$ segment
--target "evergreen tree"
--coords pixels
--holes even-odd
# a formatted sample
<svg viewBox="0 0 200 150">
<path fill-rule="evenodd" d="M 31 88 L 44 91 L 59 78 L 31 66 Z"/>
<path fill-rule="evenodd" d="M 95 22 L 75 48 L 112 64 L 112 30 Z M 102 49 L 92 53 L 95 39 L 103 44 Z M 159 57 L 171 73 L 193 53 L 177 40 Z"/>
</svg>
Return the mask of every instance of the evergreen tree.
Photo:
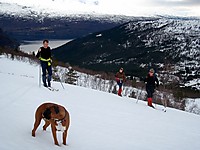
<svg viewBox="0 0 200 150">
<path fill-rule="evenodd" d="M 71 66 L 68 68 L 68 72 L 66 74 L 66 80 L 65 81 L 66 83 L 76 85 L 77 83 L 77 79 L 78 77 L 76 72 Z"/>
</svg>

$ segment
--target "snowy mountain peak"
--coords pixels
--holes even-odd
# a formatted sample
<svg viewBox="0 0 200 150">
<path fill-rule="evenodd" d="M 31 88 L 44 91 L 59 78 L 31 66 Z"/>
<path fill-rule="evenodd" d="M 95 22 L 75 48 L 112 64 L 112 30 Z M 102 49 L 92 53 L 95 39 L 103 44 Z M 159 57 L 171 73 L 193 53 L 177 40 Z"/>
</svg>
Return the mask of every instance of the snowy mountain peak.
<svg viewBox="0 0 200 150">
<path fill-rule="evenodd" d="M 153 16 L 158 14 L 161 15 L 165 15 L 190 16 L 200 16 L 199 12 L 197 11 L 198 9 L 193 8 L 189 8 L 183 11 L 183 10 L 178 7 L 176 9 L 176 4 L 173 8 L 170 4 L 165 6 L 158 1 L 160 0 L 155 0 L 152 2 L 145 0 L 139 0 L 141 1 L 135 0 L 92 0 L 41 0 L 31 0 L 27 1 L 21 0 L 0 0 L 1 13 L 7 13 L 25 15 L 26 13 L 27 12 L 23 10 L 28 10 L 33 12 L 37 12 L 38 14 L 42 14 L 44 13 L 53 16 L 57 15 L 57 16 L 61 15 L 78 14 L 104 14 L 115 15 L 138 16 Z M 169 3 L 164 3 L 167 4 Z"/>
<path fill-rule="evenodd" d="M 1 10 L 0 12 L 2 13 L 15 15 L 24 16 L 31 14 L 29 13 L 34 13 L 38 15 L 57 16 L 63 16 L 71 14 L 88 14 L 94 10 L 96 10 L 96 6 L 100 3 L 98 1 L 88 0 L 47 0 L 39 1 L 41 0 L 29 1 L 25 1 L 21 0 L 13 1 L 12 0 L 8 1 L 1 0 L 0 2 Z"/>
</svg>

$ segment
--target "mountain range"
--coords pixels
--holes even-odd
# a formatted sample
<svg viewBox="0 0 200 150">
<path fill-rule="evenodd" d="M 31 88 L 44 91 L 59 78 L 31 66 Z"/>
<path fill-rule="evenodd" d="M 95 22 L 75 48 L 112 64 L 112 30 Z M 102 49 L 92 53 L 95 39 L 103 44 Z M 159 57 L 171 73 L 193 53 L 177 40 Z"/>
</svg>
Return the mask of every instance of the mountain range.
<svg viewBox="0 0 200 150">
<path fill-rule="evenodd" d="M 73 4 L 71 1 L 65 0 L 61 1 L 57 0 L 52 1 L 48 0 L 44 1 L 39 1 L 37 5 L 34 1 L 14 1 L 12 0 L 8 1 L 0 0 L 0 8 L 1 6 L 0 15 L 0 28 L 10 36 L 16 39 L 21 42 L 25 40 L 30 40 L 57 39 L 73 39 L 88 35 L 88 34 L 112 28 L 123 23 L 133 20 L 138 17 L 110 14 L 101 14 L 89 12 L 87 13 L 79 12 L 79 7 L 84 8 L 91 6 L 96 5 L 96 1 L 87 1 L 82 0 L 78 1 L 74 0 Z M 73 9 L 68 7 L 76 3 L 72 6 L 76 12 L 70 12 L 66 10 Z M 60 8 L 66 6 L 63 10 Z M 140 18 L 145 18 L 144 16 Z"/>
<path fill-rule="evenodd" d="M 72 39 L 84 36 L 94 32 L 100 31 L 102 30 L 109 29 L 121 23 L 121 21 L 117 22 L 108 20 L 106 17 L 93 19 L 90 18 L 91 16 L 84 15 L 78 16 L 55 17 L 55 18 L 46 17 L 42 18 L 38 17 L 27 17 L 13 16 L 9 14 L 0 14 L 0 28 L 9 35 L 9 36 L 14 38 L 21 42 L 24 41 L 29 40 L 29 41 L 33 40 L 54 39 Z"/>
<path fill-rule="evenodd" d="M 196 19 L 155 18 L 154 18 L 146 20 L 137 20 L 126 23 L 108 30 L 103 31 L 94 33 L 84 37 L 76 39 L 62 46 L 55 49 L 53 53 L 55 57 L 59 60 L 83 67 L 97 70 L 114 71 L 120 67 L 125 67 L 128 74 L 138 75 L 138 73 L 140 74 L 142 69 L 141 64 L 145 64 L 148 65 L 149 63 L 157 65 L 162 64 L 169 62 L 175 64 L 179 63 L 192 64 L 199 64 L 200 54 L 200 20 Z M 198 65 L 194 66 L 195 67 L 200 67 Z"/>
<path fill-rule="evenodd" d="M 68 0 L 58 1 L 60 0 L 48 1 L 41 1 L 37 4 L 32 1 L 23 1 L 19 0 L 15 2 L 14 0 L 7 1 L 1 0 L 0 3 L 1 8 L 0 13 L 0 27 L 6 35 L 21 42 L 25 40 L 59 39 L 75 39 L 70 42 L 53 50 L 53 54 L 55 58 L 64 62 L 68 62 L 73 65 L 77 65 L 81 67 L 108 72 L 116 72 L 121 67 L 125 68 L 127 75 L 136 76 L 143 76 L 149 66 L 153 65 L 161 71 L 165 65 L 170 64 L 173 66 L 167 72 L 175 75 L 189 86 L 195 85 L 195 88 L 200 89 L 199 77 L 200 63 L 199 65 L 200 53 L 200 31 L 200 20 L 197 18 L 187 18 L 159 16 L 153 17 L 133 17 L 121 15 L 97 14 L 99 13 L 94 12 L 79 14 L 77 10 L 78 7 L 74 7 L 76 11 L 75 13 L 67 11 L 69 6 L 74 6 Z M 72 1 L 82 5 L 84 9 L 88 6 L 94 7 L 99 6 L 102 1 L 85 0 L 83 1 Z"/>
</svg>

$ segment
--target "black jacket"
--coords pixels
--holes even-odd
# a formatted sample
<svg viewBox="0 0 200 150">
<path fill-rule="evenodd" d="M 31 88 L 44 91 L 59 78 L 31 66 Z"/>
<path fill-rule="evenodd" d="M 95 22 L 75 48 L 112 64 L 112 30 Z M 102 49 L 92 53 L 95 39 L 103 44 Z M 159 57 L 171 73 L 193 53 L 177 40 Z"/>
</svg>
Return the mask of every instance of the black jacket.
<svg viewBox="0 0 200 150">
<path fill-rule="evenodd" d="M 156 88 L 154 87 L 159 86 L 159 82 L 157 77 L 156 76 L 156 75 L 151 76 L 148 74 L 145 79 L 146 86 L 149 87 L 153 87 Z"/>
<path fill-rule="evenodd" d="M 44 59 L 48 59 L 51 58 L 51 51 L 50 47 L 45 48 L 43 47 L 39 48 L 41 49 L 40 53 L 39 50 L 36 56 L 38 59 L 40 57 Z"/>
</svg>

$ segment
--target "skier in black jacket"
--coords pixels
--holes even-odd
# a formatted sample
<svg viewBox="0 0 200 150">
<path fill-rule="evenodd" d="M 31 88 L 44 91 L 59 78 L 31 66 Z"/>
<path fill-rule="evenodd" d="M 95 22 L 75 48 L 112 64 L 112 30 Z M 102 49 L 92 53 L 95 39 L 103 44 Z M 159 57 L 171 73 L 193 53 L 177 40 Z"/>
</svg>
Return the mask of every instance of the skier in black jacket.
<svg viewBox="0 0 200 150">
<path fill-rule="evenodd" d="M 51 81 L 52 73 L 52 69 L 51 62 L 52 64 L 51 54 L 51 50 L 49 46 L 48 45 L 49 41 L 48 40 L 44 40 L 43 43 L 43 47 L 40 47 L 40 48 L 37 53 L 36 57 L 39 58 L 41 64 L 42 70 L 42 77 L 43 85 L 46 87 L 51 87 Z M 48 76 L 46 79 L 46 75 L 48 72 Z M 48 81 L 48 85 L 47 86 L 46 80 Z"/>
<path fill-rule="evenodd" d="M 150 69 L 148 74 L 145 79 L 146 86 L 147 96 L 148 106 L 155 108 L 154 107 L 152 104 L 152 99 L 154 91 L 157 85 L 158 87 L 159 85 L 159 83 L 158 79 L 154 73 L 155 72 L 154 69 Z"/>
</svg>

